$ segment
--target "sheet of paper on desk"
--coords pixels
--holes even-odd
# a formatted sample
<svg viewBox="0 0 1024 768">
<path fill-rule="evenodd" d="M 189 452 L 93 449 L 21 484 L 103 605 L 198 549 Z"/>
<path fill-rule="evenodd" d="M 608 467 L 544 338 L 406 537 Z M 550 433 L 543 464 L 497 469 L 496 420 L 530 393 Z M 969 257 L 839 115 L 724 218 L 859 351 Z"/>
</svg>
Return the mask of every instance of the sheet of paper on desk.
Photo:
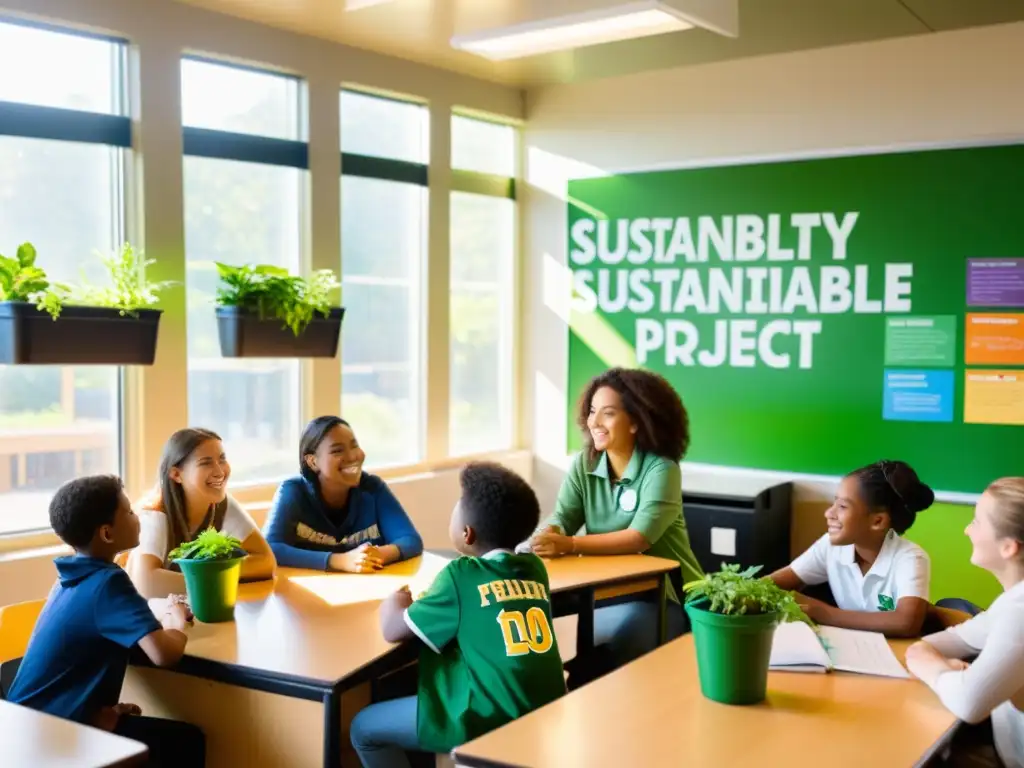
<svg viewBox="0 0 1024 768">
<path fill-rule="evenodd" d="M 817 630 L 821 638 L 836 670 L 865 674 L 898 678 L 910 678 L 909 674 L 897 659 L 882 633 L 859 631 L 822 626 Z"/>
</svg>

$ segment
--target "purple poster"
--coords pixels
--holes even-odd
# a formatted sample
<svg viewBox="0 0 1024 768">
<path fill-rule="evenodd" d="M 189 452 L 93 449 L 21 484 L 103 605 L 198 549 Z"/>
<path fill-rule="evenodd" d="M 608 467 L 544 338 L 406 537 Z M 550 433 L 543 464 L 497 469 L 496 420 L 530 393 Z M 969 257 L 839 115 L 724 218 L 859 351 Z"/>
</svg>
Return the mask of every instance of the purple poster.
<svg viewBox="0 0 1024 768">
<path fill-rule="evenodd" d="M 967 277 L 967 302 L 969 306 L 980 307 L 1024 307 L 1024 259 L 1004 258 L 968 258 Z"/>
</svg>

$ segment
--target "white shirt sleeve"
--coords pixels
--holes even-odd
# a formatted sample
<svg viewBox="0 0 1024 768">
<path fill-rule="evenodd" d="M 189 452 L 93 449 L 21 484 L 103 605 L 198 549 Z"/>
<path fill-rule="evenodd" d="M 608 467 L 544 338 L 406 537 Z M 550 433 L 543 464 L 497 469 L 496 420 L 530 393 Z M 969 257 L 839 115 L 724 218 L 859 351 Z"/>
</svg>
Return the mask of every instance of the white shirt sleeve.
<svg viewBox="0 0 1024 768">
<path fill-rule="evenodd" d="M 251 533 L 257 529 L 255 522 L 245 510 L 233 497 L 229 496 L 222 528 L 222 532 L 244 542 Z"/>
<path fill-rule="evenodd" d="M 155 557 L 164 563 L 168 553 L 167 545 L 168 541 L 168 522 L 165 514 L 157 511 L 143 509 L 138 512 L 140 523 L 140 543 L 132 552 L 133 556 L 148 555 Z"/>
<path fill-rule="evenodd" d="M 826 533 L 791 563 L 790 567 L 801 581 L 807 586 L 822 584 L 828 582 L 827 557 L 831 545 Z"/>
<path fill-rule="evenodd" d="M 900 553 L 894 567 L 894 581 L 896 588 L 897 601 L 905 597 L 914 597 L 928 600 L 930 583 L 930 561 L 928 555 L 922 550 L 912 547 Z"/>
<path fill-rule="evenodd" d="M 932 686 L 945 706 L 961 720 L 970 723 L 977 723 L 989 716 L 996 707 L 1012 698 L 1024 689 L 1024 608 L 1018 603 L 1006 607 L 1012 608 L 992 617 L 990 630 L 978 657 L 967 670 L 943 672 Z"/>
</svg>

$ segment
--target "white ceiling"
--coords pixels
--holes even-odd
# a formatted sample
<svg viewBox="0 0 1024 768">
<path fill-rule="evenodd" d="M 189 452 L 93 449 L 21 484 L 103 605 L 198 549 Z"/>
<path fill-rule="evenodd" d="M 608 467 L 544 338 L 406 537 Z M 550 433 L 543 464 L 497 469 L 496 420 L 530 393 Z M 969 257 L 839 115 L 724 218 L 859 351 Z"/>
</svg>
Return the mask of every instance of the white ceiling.
<svg viewBox="0 0 1024 768">
<path fill-rule="evenodd" d="M 523 0 L 392 0 L 346 12 L 344 0 L 178 0 L 182 2 L 280 28 L 524 88 L 551 83 L 573 82 L 650 70 L 977 26 L 1024 20 L 1024 0 L 740 0 L 740 38 L 731 39 L 699 29 L 607 44 L 509 62 L 493 62 L 451 49 L 451 36 L 516 21 Z"/>
</svg>

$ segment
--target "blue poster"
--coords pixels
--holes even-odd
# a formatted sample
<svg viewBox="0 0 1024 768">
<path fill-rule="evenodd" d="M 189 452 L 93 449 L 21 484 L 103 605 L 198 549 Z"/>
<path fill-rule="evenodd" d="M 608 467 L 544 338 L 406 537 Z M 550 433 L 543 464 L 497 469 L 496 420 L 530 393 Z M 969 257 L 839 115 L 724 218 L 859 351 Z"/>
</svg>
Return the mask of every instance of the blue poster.
<svg viewBox="0 0 1024 768">
<path fill-rule="evenodd" d="M 884 392 L 883 419 L 893 421 L 940 422 L 952 422 L 954 406 L 954 385 L 953 370 L 884 370 Z"/>
</svg>

